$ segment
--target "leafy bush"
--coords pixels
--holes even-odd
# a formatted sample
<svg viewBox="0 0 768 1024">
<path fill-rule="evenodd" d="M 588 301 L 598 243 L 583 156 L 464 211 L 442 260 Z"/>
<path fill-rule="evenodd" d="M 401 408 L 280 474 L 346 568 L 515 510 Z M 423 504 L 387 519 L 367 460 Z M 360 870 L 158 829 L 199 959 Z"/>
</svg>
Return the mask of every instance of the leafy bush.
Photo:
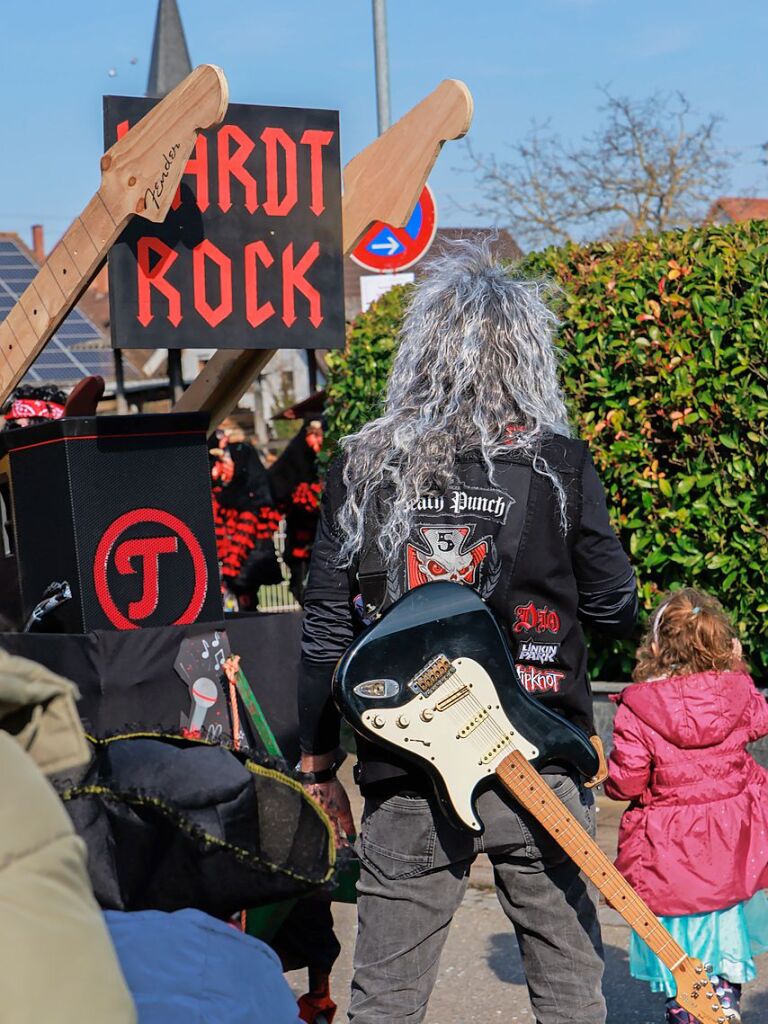
<svg viewBox="0 0 768 1024">
<path fill-rule="evenodd" d="M 588 441 L 608 496 L 613 521 L 638 571 L 643 606 L 652 607 L 659 591 L 683 585 L 698 586 L 718 596 L 736 620 L 755 675 L 768 682 L 768 540 L 766 443 L 768 434 L 768 223 L 753 222 L 739 225 L 705 227 L 618 242 L 553 248 L 527 256 L 520 269 L 524 275 L 553 277 L 563 288 L 561 344 L 564 380 L 578 434 Z M 347 352 L 333 357 L 329 394 L 330 433 L 332 440 L 358 427 L 379 410 L 406 290 L 392 291 L 352 325 Z M 628 678 L 633 647 L 595 641 L 591 654 L 595 678 Z"/>
</svg>

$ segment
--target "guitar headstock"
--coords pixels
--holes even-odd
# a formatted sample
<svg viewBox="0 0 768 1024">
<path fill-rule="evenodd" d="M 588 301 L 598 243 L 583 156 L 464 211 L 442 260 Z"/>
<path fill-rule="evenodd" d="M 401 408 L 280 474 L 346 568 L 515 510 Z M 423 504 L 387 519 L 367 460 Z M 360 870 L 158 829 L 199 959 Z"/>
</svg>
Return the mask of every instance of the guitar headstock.
<svg viewBox="0 0 768 1024">
<path fill-rule="evenodd" d="M 159 223 L 165 219 L 196 141 L 198 131 L 214 127 L 223 121 L 228 104 L 228 85 L 223 70 L 213 65 L 200 65 L 193 71 L 105 153 L 101 160 L 102 182 L 100 193 L 113 218 L 118 223 L 129 216 L 137 214 Z"/>
<path fill-rule="evenodd" d="M 729 1018 L 716 993 L 713 985 L 701 961 L 687 957 L 672 970 L 672 972 L 677 988 L 674 1000 L 703 1024 L 726 1024 Z"/>
</svg>

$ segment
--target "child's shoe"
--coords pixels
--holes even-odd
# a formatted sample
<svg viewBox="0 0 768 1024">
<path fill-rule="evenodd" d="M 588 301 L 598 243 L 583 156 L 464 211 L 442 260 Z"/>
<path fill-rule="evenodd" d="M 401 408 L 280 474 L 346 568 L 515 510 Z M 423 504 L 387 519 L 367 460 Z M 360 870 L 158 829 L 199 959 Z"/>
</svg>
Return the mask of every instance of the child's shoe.
<svg viewBox="0 0 768 1024">
<path fill-rule="evenodd" d="M 722 976 L 713 975 L 710 980 L 721 1003 L 730 1024 L 739 1024 L 742 1019 L 740 1013 L 741 985 L 730 981 Z"/>
<path fill-rule="evenodd" d="M 666 1000 L 666 1017 L 665 1015 L 666 1024 L 699 1024 L 696 1018 L 682 1007 L 672 998 Z"/>
</svg>

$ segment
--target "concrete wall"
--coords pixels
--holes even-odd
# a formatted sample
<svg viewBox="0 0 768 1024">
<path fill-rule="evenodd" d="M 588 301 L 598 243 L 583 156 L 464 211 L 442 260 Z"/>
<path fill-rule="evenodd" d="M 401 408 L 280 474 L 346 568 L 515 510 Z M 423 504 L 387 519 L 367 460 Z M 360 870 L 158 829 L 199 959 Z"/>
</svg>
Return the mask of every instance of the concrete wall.
<svg viewBox="0 0 768 1024">
<path fill-rule="evenodd" d="M 594 698 L 594 707 L 596 727 L 605 747 L 607 756 L 613 747 L 612 731 L 613 721 L 616 709 L 616 704 L 610 700 L 610 695 L 620 693 L 626 684 L 595 682 L 592 686 Z M 764 737 L 750 747 L 750 752 L 760 764 L 768 768 L 768 737 Z"/>
</svg>

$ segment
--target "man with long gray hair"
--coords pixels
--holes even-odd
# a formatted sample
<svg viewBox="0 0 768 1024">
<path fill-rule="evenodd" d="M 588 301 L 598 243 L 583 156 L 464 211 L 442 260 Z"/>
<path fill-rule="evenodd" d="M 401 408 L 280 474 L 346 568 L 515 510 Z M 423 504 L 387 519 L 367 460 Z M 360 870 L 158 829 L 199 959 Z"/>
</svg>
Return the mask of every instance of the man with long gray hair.
<svg viewBox="0 0 768 1024">
<path fill-rule="evenodd" d="M 342 441 L 342 453 L 330 469 L 306 595 L 299 702 L 304 783 L 348 836 L 355 832 L 347 796 L 336 778 L 340 718 L 329 696 L 333 667 L 359 628 L 410 588 L 443 579 L 474 587 L 498 616 L 526 690 L 590 734 L 594 731 L 585 642 L 579 622 L 587 621 L 613 636 L 626 637 L 636 624 L 637 600 L 634 573 L 610 525 L 603 491 L 584 442 L 572 439 L 557 370 L 556 317 L 548 307 L 546 285 L 520 279 L 493 259 L 488 245 L 463 240 L 435 261 L 415 288 L 401 332 L 382 416 Z M 460 831 L 444 817 L 427 777 L 391 751 L 359 739 L 356 777 L 366 801 L 357 846 L 361 863 L 358 903 L 359 926 L 349 1020 L 359 1024 L 423 1021 L 449 925 L 466 889 L 470 865 L 481 849 L 492 859 L 499 902 L 516 931 L 536 1020 L 541 1024 L 604 1024 L 606 1011 L 601 989 L 603 955 L 595 904 L 576 867 L 538 824 L 507 794 L 492 787 L 479 795 L 477 808 L 486 830 L 480 838 Z M 562 766 L 553 766 L 544 777 L 553 790 L 593 835 L 595 826 L 592 794 Z"/>
</svg>

